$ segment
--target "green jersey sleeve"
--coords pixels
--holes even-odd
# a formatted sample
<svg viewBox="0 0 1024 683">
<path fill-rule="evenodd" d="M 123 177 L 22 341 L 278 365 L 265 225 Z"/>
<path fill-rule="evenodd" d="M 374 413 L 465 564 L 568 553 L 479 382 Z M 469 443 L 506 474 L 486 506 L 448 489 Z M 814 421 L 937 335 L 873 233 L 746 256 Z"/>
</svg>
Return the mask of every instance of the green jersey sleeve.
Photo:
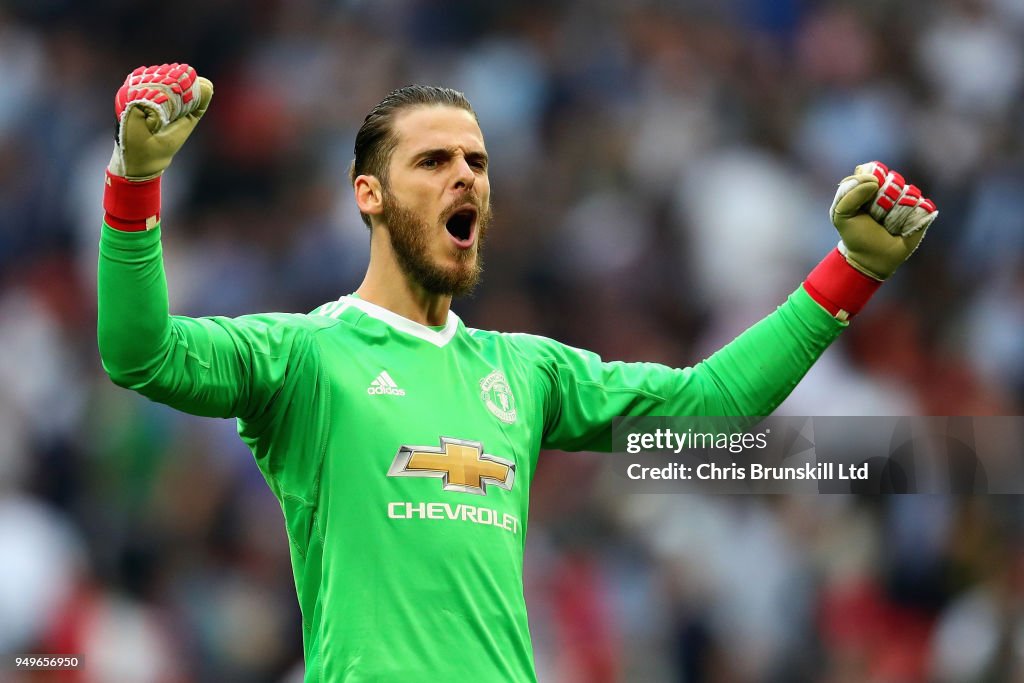
<svg viewBox="0 0 1024 683">
<path fill-rule="evenodd" d="M 603 362 L 596 354 L 530 335 L 517 335 L 519 347 L 539 364 L 545 385 L 545 424 L 542 447 L 555 449 L 609 451 L 612 445 L 612 419 L 621 416 L 734 416 L 757 417 L 769 414 L 783 401 L 822 353 L 847 325 L 827 313 L 800 287 L 781 306 L 710 357 L 693 367 L 677 369 L 654 363 Z M 738 421 L 738 427 L 750 421 Z"/>
<path fill-rule="evenodd" d="M 98 271 L 98 341 L 103 367 L 115 383 L 138 392 L 151 399 L 192 414 L 217 417 L 237 417 L 254 422 L 267 414 L 283 387 L 290 368 L 316 352 L 309 331 L 317 320 L 287 313 L 228 317 L 193 318 L 170 315 L 160 240 L 160 228 L 136 233 L 118 231 L 104 225 L 101 238 Z"/>
</svg>

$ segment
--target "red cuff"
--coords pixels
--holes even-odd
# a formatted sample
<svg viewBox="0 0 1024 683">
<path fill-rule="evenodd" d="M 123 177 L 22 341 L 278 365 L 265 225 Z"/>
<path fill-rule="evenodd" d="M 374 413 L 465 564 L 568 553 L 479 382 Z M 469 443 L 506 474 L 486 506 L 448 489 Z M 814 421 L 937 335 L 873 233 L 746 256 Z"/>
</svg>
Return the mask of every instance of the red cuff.
<svg viewBox="0 0 1024 683">
<path fill-rule="evenodd" d="M 141 182 L 133 182 L 112 174 L 107 170 L 103 206 L 106 213 L 105 221 L 110 227 L 124 231 L 143 231 L 153 228 L 158 224 L 160 217 L 161 189 L 161 176 Z"/>
<path fill-rule="evenodd" d="M 849 264 L 838 248 L 828 254 L 811 272 L 803 283 L 804 288 L 812 298 L 838 320 L 845 321 L 858 313 L 878 289 L 882 283 L 862 273 Z"/>
</svg>

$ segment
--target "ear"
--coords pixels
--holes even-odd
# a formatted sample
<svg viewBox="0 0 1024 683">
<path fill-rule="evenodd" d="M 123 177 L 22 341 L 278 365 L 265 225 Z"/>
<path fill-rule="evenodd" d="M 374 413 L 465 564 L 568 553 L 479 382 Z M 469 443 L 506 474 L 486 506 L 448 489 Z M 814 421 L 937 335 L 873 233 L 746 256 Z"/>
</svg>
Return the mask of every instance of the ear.
<svg viewBox="0 0 1024 683">
<path fill-rule="evenodd" d="M 359 175 L 353 181 L 355 201 L 360 212 L 367 215 L 381 215 L 383 208 L 383 195 L 381 183 L 376 176 L 368 175 Z"/>
</svg>

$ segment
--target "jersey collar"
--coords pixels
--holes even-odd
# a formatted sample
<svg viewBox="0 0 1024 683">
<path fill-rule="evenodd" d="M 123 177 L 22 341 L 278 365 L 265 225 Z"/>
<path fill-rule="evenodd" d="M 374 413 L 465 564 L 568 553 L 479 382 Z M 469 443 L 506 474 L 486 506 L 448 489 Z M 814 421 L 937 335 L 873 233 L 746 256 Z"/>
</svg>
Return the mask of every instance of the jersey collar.
<svg viewBox="0 0 1024 683">
<path fill-rule="evenodd" d="M 354 296 L 342 296 L 339 300 L 362 311 L 367 315 L 383 322 L 397 330 L 431 343 L 439 347 L 444 347 L 451 341 L 458 329 L 460 319 L 453 311 L 449 310 L 446 323 L 441 329 L 435 329 L 421 324 L 401 316 L 387 309 Z"/>
</svg>

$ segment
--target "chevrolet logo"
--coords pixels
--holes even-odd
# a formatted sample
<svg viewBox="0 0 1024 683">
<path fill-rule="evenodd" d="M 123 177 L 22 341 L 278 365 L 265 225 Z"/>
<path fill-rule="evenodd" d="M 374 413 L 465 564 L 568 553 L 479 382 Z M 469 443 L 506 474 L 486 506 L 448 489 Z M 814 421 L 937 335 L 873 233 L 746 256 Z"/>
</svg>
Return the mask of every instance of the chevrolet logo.
<svg viewBox="0 0 1024 683">
<path fill-rule="evenodd" d="M 506 490 L 512 490 L 515 474 L 515 463 L 483 452 L 482 443 L 441 437 L 441 448 L 421 446 L 401 446 L 388 472 L 388 476 L 401 476 L 442 478 L 444 490 L 486 495 L 486 485 L 494 485 Z"/>
</svg>

